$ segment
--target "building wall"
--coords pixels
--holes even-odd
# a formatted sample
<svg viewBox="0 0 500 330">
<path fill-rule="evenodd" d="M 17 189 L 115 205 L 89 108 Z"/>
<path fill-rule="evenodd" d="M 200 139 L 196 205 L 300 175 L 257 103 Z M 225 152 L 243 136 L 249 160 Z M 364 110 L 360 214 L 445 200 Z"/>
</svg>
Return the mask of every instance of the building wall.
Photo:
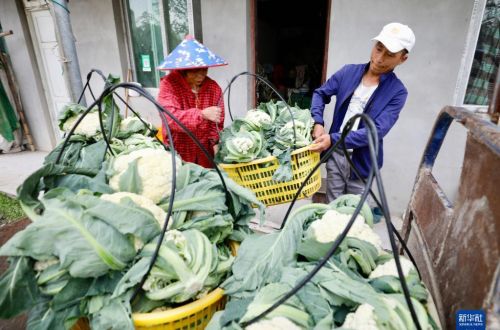
<svg viewBox="0 0 500 330">
<path fill-rule="evenodd" d="M 372 44 L 371 38 L 377 35 L 384 24 L 395 21 L 410 25 L 416 36 L 416 44 L 406 63 L 395 69 L 396 73 L 406 86 L 409 92 L 407 102 L 395 126 L 384 139 L 384 163 L 382 174 L 391 213 L 395 214 L 402 213 L 408 204 L 414 181 L 423 151 L 438 113 L 445 105 L 452 105 L 455 88 L 465 44 L 468 27 L 474 2 L 467 0 L 444 0 L 440 1 L 424 0 L 418 1 L 402 0 L 369 1 L 363 0 L 332 0 L 328 69 L 327 78 L 346 63 L 357 63 L 368 62 Z M 465 141 L 465 130 L 454 124 L 447 137 L 434 169 L 435 175 L 447 194 L 453 199 L 456 192 L 463 157 Z M 333 101 L 327 108 L 327 117 L 332 118 Z"/>
<path fill-rule="evenodd" d="M 27 27 L 26 16 L 20 4 L 16 1 L 0 1 L 0 21 L 4 30 L 12 30 L 14 34 L 4 38 L 7 46 L 15 77 L 20 90 L 22 104 L 36 149 L 43 151 L 50 151 L 55 145 L 55 139 L 45 96 L 44 94 L 40 76 L 34 55 L 33 48 L 29 31 Z"/>
<path fill-rule="evenodd" d="M 87 0 L 71 3 L 73 31 L 75 35 L 83 81 L 90 69 L 95 68 L 101 69 L 105 74 L 110 73 L 117 74 L 125 81 L 128 67 L 127 58 L 120 1 L 112 1 Z M 237 73 L 248 70 L 249 56 L 248 14 L 247 0 L 231 1 L 215 0 L 201 2 L 203 39 L 205 45 L 228 62 L 228 66 L 214 68 L 209 70 L 209 76 L 218 82 L 222 89 L 226 88 L 230 79 Z M 231 109 L 235 117 L 241 116 L 247 109 L 248 89 L 247 79 L 242 77 L 235 82 L 231 91 Z M 147 120 L 158 126 L 161 122 L 156 109 L 151 103 L 142 98 L 130 97 L 128 103 Z M 101 92 L 103 86 L 101 80 L 96 77 L 90 82 L 94 92 Z M 147 89 L 156 98 L 158 89 Z M 224 24 L 220 24 L 221 20 L 221 13 L 232 13 L 224 16 Z M 87 102 L 93 101 L 87 93 Z M 230 122 L 228 115 L 226 124 Z M 227 109 L 227 97 L 225 103 Z M 124 95 L 123 90 L 119 93 Z"/>
<path fill-rule="evenodd" d="M 99 69 L 106 75 L 111 74 L 119 76 L 123 82 L 126 78 L 126 71 L 128 67 L 126 61 L 126 51 L 124 45 L 123 28 L 122 30 L 121 21 L 116 22 L 116 15 L 121 16 L 121 8 L 113 1 L 89 0 L 75 1 L 69 2 L 71 13 L 71 22 L 77 50 L 82 78 L 83 83 L 85 84 L 87 75 L 91 69 Z M 104 81 L 96 75 L 92 77 L 91 86 L 94 93 L 97 96 L 103 91 Z M 89 93 L 86 93 L 87 104 L 90 105 L 93 100 Z"/>
<path fill-rule="evenodd" d="M 218 67 L 209 70 L 209 75 L 218 82 L 224 91 L 232 77 L 241 72 L 251 70 L 250 65 L 250 57 L 251 53 L 250 45 L 249 0 L 228 1 L 226 0 L 201 1 L 202 17 L 203 43 L 214 52 L 225 59 L 229 64 L 228 66 Z M 230 106 L 234 118 L 242 117 L 248 109 L 249 99 L 249 80 L 245 76 L 241 76 L 232 84 Z M 230 124 L 230 119 L 226 108 L 226 125 Z M 227 109 L 227 94 L 226 92 L 225 104 Z"/>
</svg>

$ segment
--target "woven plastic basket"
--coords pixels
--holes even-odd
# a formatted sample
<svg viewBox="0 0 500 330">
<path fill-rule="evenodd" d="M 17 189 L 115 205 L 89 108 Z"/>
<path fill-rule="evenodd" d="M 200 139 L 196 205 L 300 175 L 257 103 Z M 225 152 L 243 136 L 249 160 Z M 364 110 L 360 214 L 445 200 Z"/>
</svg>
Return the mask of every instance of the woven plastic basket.
<svg viewBox="0 0 500 330">
<path fill-rule="evenodd" d="M 132 317 L 136 330 L 200 330 L 205 328 L 208 324 L 215 312 L 224 309 L 226 302 L 223 289 L 217 288 L 204 297 L 195 301 L 179 307 L 164 311 L 147 313 L 134 313 Z M 75 324 L 71 330 L 90 330 L 88 320 L 82 318 Z M 229 245 L 233 255 L 235 255 L 239 246 L 238 242 L 231 241 Z"/>
<path fill-rule="evenodd" d="M 134 313 L 132 316 L 135 328 L 139 330 L 167 330 L 204 329 L 208 324 L 215 312 L 224 308 L 226 303 L 226 298 L 222 289 L 217 288 L 206 296 L 200 299 L 185 305 L 165 311 L 148 313 Z M 90 328 L 87 319 L 80 319 L 71 330 L 89 330 Z"/>
<path fill-rule="evenodd" d="M 320 160 L 320 154 L 309 150 L 309 146 L 292 151 L 292 162 L 293 180 L 286 182 L 275 182 L 272 178 L 275 171 L 279 166 L 277 158 L 272 156 L 246 163 L 236 164 L 219 164 L 221 168 L 228 173 L 229 177 L 241 185 L 248 188 L 254 192 L 259 200 L 268 206 L 290 202 L 300 187 L 302 183 L 315 166 Z M 307 182 L 297 199 L 305 198 L 310 196 L 320 189 L 321 183 L 321 176 L 319 168 Z"/>
</svg>

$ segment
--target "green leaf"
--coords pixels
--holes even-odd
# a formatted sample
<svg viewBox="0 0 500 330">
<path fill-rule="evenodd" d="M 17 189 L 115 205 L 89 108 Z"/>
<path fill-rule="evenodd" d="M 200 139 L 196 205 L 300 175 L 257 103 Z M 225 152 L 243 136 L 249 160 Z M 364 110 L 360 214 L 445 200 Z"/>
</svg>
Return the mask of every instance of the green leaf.
<svg viewBox="0 0 500 330">
<path fill-rule="evenodd" d="M 130 198 L 122 198 L 119 204 L 107 201 L 94 196 L 80 196 L 75 199 L 85 200 L 86 212 L 96 218 L 102 220 L 116 229 L 124 235 L 131 234 L 140 238 L 143 242 L 147 242 L 160 233 L 160 225 L 151 212 L 146 209 L 141 207 L 133 202 Z"/>
<path fill-rule="evenodd" d="M 287 148 L 286 151 L 282 152 L 277 158 L 280 165 L 279 166 L 274 173 L 272 179 L 277 182 L 285 182 L 289 181 L 293 179 L 293 174 L 291 160 L 291 152 L 292 152 L 291 148 Z"/>
<path fill-rule="evenodd" d="M 296 295 L 304 305 L 305 309 L 312 317 L 315 323 L 317 323 L 326 318 L 327 316 L 332 314 L 332 310 L 329 305 L 327 300 L 323 297 L 319 288 L 309 281 L 308 283 L 297 292 Z M 286 283 L 292 287 L 294 287 L 309 274 L 302 269 L 289 267 L 284 270 L 281 282 Z M 325 319 L 323 322 L 327 323 Z M 331 330 L 331 323 L 329 328 Z"/>
<path fill-rule="evenodd" d="M 2 274 L 0 281 L 0 318 L 11 318 L 33 307 L 40 299 L 40 294 L 36 282 L 35 275 L 33 269 L 33 262 L 25 257 L 9 258 L 10 265 L 6 272 Z"/>
<path fill-rule="evenodd" d="M 84 168 L 87 169 L 91 169 L 97 171 L 101 168 L 104 160 L 107 146 L 105 140 L 102 140 L 86 146 L 81 149 L 78 162 L 76 163 L 76 167 Z"/>
<path fill-rule="evenodd" d="M 221 191 L 221 182 L 216 182 L 203 180 L 199 182 L 193 183 L 176 192 L 173 208 L 174 211 L 204 211 L 216 213 L 221 213 L 227 210 L 227 206 L 225 204 L 225 199 L 226 197 L 223 191 Z M 168 208 L 168 204 L 165 204 L 164 209 Z"/>
<path fill-rule="evenodd" d="M 129 165 L 126 171 L 120 176 L 119 181 L 119 187 L 120 191 L 125 191 L 134 193 L 141 194 L 143 189 L 142 182 L 138 172 L 138 164 L 139 158 L 135 158 Z"/>
<path fill-rule="evenodd" d="M 76 322 L 83 316 L 78 306 L 76 305 L 69 308 L 58 311 L 56 311 L 50 306 L 50 302 L 48 300 L 36 305 L 30 312 L 27 324 L 27 329 L 34 330 L 62 330 L 71 329 Z"/>
<path fill-rule="evenodd" d="M 45 212 L 37 221 L 31 224 L 22 231 L 13 236 L 7 243 L 0 248 L 0 255 L 21 256 L 29 256 L 38 260 L 43 260 L 52 255 L 58 257 L 61 262 L 61 267 L 68 269 L 72 277 L 96 277 L 104 274 L 113 269 L 123 269 L 126 265 L 135 255 L 135 250 L 131 242 L 114 228 L 100 220 L 86 214 L 81 206 L 71 201 L 54 199 L 44 199 Z"/>
<path fill-rule="evenodd" d="M 96 312 L 92 314 L 90 322 L 91 329 L 121 330 L 134 330 L 135 328 L 132 319 L 131 312 L 131 308 L 129 300 L 132 293 L 132 291 L 119 297 L 113 298 L 109 296 L 104 296 L 103 306 Z"/>
<path fill-rule="evenodd" d="M 252 303 L 248 306 L 247 311 L 240 321 L 241 322 L 249 321 L 251 319 L 259 315 L 263 312 L 289 291 L 292 289 L 289 285 L 282 283 L 273 283 L 264 287 L 258 291 Z M 312 324 L 312 319 L 305 310 L 304 306 L 296 296 L 292 296 L 285 302 L 269 313 L 267 317 L 270 318 L 278 316 L 282 316 L 304 328 L 310 328 Z"/>
<path fill-rule="evenodd" d="M 58 164 L 65 166 L 74 166 L 79 159 L 81 151 L 84 145 L 84 143 L 77 141 L 70 141 L 65 148 L 61 156 L 60 160 Z M 57 145 L 55 149 L 50 152 L 44 159 L 44 164 L 55 163 L 58 156 L 61 151 L 63 145 L 63 141 Z"/>
<path fill-rule="evenodd" d="M 17 188 L 17 195 L 21 206 L 28 217 L 33 220 L 37 219 L 43 211 L 44 208 L 38 197 L 40 193 L 43 189 L 47 181 L 53 180 L 52 182 L 59 176 L 70 174 L 80 174 L 92 177 L 96 175 L 95 171 L 83 169 L 79 169 L 48 163 L 33 173 L 24 181 L 22 185 Z"/>
<path fill-rule="evenodd" d="M 398 277 L 394 276 L 387 275 L 376 278 L 370 280 L 370 284 L 378 291 L 386 293 L 403 293 L 401 282 Z M 412 269 L 405 279 L 410 293 L 410 296 L 418 300 L 423 303 L 427 302 L 428 295 L 427 290 L 423 284 L 420 280 L 416 271 Z"/>
</svg>

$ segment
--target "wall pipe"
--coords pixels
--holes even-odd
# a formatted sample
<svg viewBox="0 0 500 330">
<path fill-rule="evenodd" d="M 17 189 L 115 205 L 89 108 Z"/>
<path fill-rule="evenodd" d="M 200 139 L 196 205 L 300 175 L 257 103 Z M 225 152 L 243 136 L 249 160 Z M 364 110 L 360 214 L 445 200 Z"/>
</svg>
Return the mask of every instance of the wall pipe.
<svg viewBox="0 0 500 330">
<path fill-rule="evenodd" d="M 66 70 L 71 101 L 76 103 L 83 89 L 83 85 L 81 75 L 78 57 L 76 49 L 75 40 L 71 26 L 70 13 L 68 7 L 68 0 L 51 0 L 52 5 L 51 9 L 53 13 L 62 54 L 64 70 Z M 84 96 L 79 104 L 86 106 L 86 101 Z"/>
</svg>

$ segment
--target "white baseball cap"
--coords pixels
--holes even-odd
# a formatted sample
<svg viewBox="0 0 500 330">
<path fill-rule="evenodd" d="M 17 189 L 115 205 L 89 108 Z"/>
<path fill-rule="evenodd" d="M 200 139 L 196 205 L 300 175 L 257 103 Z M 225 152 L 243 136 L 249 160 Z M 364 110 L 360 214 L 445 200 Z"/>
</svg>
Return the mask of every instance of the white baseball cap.
<svg viewBox="0 0 500 330">
<path fill-rule="evenodd" d="M 415 36 L 412 30 L 406 25 L 399 23 L 394 22 L 388 24 L 384 26 L 380 33 L 375 37 L 371 40 L 376 40 L 382 43 L 391 53 L 396 53 L 404 49 L 406 49 L 409 53 L 413 47 L 415 43 Z"/>
</svg>

